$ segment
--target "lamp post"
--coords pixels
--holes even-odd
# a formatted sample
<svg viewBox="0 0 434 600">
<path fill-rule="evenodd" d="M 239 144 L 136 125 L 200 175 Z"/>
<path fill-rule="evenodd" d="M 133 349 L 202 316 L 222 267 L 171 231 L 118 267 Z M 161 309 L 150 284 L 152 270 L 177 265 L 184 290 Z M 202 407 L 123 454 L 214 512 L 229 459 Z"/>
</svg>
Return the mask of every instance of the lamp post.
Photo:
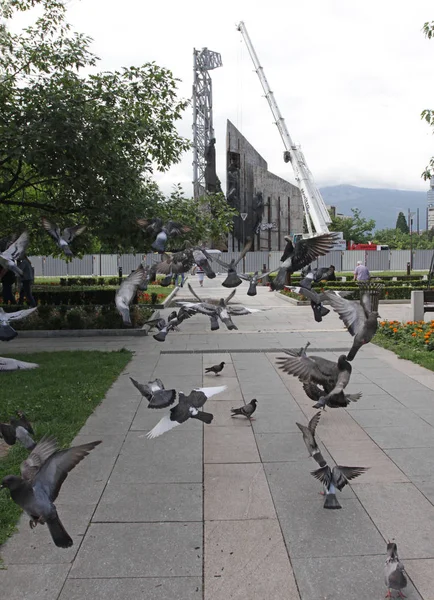
<svg viewBox="0 0 434 600">
<path fill-rule="evenodd" d="M 247 213 L 243 212 L 245 213 L 240 213 L 241 218 L 243 223 L 242 231 L 243 241 L 243 248 L 244 250 L 245 242 L 245 221 L 247 217 Z M 245 257 L 243 257 L 243 273 L 245 273 Z"/>
<path fill-rule="evenodd" d="M 410 270 L 414 269 L 413 268 L 413 244 L 412 240 L 413 226 L 413 216 L 417 213 L 413 212 L 409 212 L 410 222 Z"/>
</svg>

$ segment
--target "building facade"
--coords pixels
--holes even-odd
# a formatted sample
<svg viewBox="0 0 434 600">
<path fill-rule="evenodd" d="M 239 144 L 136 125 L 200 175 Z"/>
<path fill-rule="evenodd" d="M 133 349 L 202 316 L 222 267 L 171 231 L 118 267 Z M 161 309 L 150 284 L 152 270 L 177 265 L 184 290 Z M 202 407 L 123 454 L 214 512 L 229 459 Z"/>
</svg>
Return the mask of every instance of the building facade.
<svg viewBox="0 0 434 600">
<path fill-rule="evenodd" d="M 291 183 L 269 172 L 267 162 L 246 139 L 230 121 L 227 121 L 227 201 L 246 218 L 237 217 L 234 222 L 234 230 L 232 238 L 229 242 L 229 250 L 237 250 L 242 248 L 245 240 L 250 237 L 253 241 L 253 250 L 283 250 L 285 246 L 284 236 L 303 232 L 303 206 L 299 189 Z"/>
</svg>

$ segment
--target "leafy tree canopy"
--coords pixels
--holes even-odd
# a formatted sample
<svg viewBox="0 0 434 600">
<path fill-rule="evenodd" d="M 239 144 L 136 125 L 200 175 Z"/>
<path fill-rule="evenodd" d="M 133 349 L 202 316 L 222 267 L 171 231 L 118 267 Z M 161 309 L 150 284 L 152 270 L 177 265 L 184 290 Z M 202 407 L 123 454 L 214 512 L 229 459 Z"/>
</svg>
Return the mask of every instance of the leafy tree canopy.
<svg viewBox="0 0 434 600">
<path fill-rule="evenodd" d="M 430 109 L 424 109 L 421 114 L 421 118 L 426 120 L 430 127 L 433 128 L 434 126 L 434 111 Z M 434 157 L 432 157 L 428 165 L 422 174 L 423 179 L 427 180 L 434 176 Z M 432 39 L 434 36 L 434 21 L 424 23 L 423 29 L 422 29 L 425 35 L 428 39 Z"/>
<path fill-rule="evenodd" d="M 363 243 L 372 239 L 372 233 L 375 227 L 375 220 L 362 217 L 360 209 L 356 208 L 352 208 L 351 210 L 353 217 L 332 217 L 332 223 L 330 227 L 330 231 L 343 232 L 344 239 L 348 242 L 352 240 L 356 243 Z"/>
<path fill-rule="evenodd" d="M 392 249 L 410 249 L 411 247 L 414 249 L 433 249 L 433 241 L 434 231 L 432 230 L 423 232 L 419 235 L 413 232 L 410 240 L 410 233 L 405 233 L 397 228 L 395 229 L 385 229 L 376 231 L 373 236 L 372 241 L 378 244 L 386 244 Z"/>
<path fill-rule="evenodd" d="M 178 135 L 175 126 L 188 102 L 177 99 L 177 81 L 170 71 L 151 63 L 126 68 L 116 71 L 85 75 L 84 71 L 97 65 L 98 59 L 90 50 L 90 38 L 73 31 L 65 19 L 65 7 L 62 0 L 2 0 L 0 11 L 7 24 L 0 27 L 0 226 L 14 229 L 21 224 L 35 230 L 39 227 L 40 217 L 45 214 L 63 226 L 78 222 L 88 225 L 88 232 L 79 243 L 92 242 L 97 237 L 103 245 L 119 250 L 139 244 L 140 238 L 134 220 L 161 200 L 161 194 L 151 179 L 154 169 L 164 171 L 179 160 L 190 143 Z M 38 5 L 41 14 L 33 24 L 17 34 L 10 32 L 7 25 L 17 11 L 27 11 Z"/>
<path fill-rule="evenodd" d="M 396 229 L 401 231 L 402 233 L 407 234 L 409 233 L 409 227 L 407 223 L 407 221 L 403 212 L 399 212 L 396 223 Z"/>
</svg>

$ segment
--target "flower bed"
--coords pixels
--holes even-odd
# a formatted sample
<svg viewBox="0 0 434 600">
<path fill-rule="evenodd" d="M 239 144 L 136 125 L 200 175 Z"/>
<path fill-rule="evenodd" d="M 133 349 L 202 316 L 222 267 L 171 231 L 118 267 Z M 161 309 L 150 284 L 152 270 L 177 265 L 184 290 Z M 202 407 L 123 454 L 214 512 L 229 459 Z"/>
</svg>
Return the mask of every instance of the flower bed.
<svg viewBox="0 0 434 600">
<path fill-rule="evenodd" d="M 434 351 L 434 321 L 427 322 L 421 321 L 410 321 L 403 323 L 396 321 L 381 321 L 376 336 L 380 342 L 381 339 L 400 345 L 430 351 Z"/>
</svg>

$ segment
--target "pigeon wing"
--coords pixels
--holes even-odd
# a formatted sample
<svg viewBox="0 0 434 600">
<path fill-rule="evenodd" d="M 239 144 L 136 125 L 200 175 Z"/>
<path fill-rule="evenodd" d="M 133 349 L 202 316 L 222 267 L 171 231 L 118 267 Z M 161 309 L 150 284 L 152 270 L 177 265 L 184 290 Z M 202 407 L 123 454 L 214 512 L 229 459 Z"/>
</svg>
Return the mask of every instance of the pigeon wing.
<svg viewBox="0 0 434 600">
<path fill-rule="evenodd" d="M 145 274 L 143 266 L 140 266 L 137 270 L 132 273 L 123 281 L 116 294 L 115 301 L 119 299 L 123 299 L 126 304 L 130 304 L 136 292 L 138 287 L 142 281 Z"/>
<path fill-rule="evenodd" d="M 313 436 L 315 436 L 315 431 L 320 419 L 321 415 L 321 411 L 318 411 L 311 419 L 308 424 L 308 428 L 312 435 Z"/>
<path fill-rule="evenodd" d="M 361 467 L 349 467 L 337 465 L 333 469 L 333 481 L 336 486 L 340 491 L 353 479 L 364 473 L 369 468 Z"/>
<path fill-rule="evenodd" d="M 86 227 L 87 226 L 80 225 L 76 225 L 76 226 L 65 228 L 63 232 L 63 239 L 69 244 L 76 237 L 85 231 Z"/>
<path fill-rule="evenodd" d="M 280 262 L 284 262 L 293 254 L 294 250 L 294 246 L 290 238 L 286 237 L 284 238 L 287 242 L 283 253 L 280 259 Z"/>
<path fill-rule="evenodd" d="M 314 359 L 314 357 L 308 357 L 305 355 L 294 357 L 278 357 L 276 360 L 278 363 L 279 368 L 287 373 L 298 377 L 302 381 L 318 380 L 320 382 L 325 379 L 324 373 L 322 373 Z"/>
<path fill-rule="evenodd" d="M 294 254 L 292 260 L 292 272 L 297 271 L 309 264 L 319 256 L 327 254 L 331 249 L 336 239 L 336 235 L 333 233 L 328 233 L 315 237 L 306 239 L 302 239 L 297 242 L 294 248 Z"/>
<path fill-rule="evenodd" d="M 169 220 L 166 225 L 167 232 L 170 237 L 180 236 L 184 233 L 187 233 L 191 231 L 191 227 L 185 226 L 177 222 Z"/>
<path fill-rule="evenodd" d="M 146 437 L 149 439 L 153 439 L 160 436 L 166 432 L 181 424 L 176 421 L 171 419 L 169 415 L 165 415 L 157 424 L 152 430 L 148 432 Z"/>
<path fill-rule="evenodd" d="M 165 408 L 171 405 L 175 402 L 176 396 L 176 389 L 167 390 L 163 389 L 154 392 L 151 397 L 149 401 L 148 408 L 153 408 L 158 409 Z"/>
<path fill-rule="evenodd" d="M 16 261 L 22 258 L 26 252 L 27 248 L 29 244 L 29 237 L 27 231 L 25 231 L 5 250 L 2 254 L 3 257 Z"/>
<path fill-rule="evenodd" d="M 233 290 L 224 301 L 224 303 L 226 306 L 235 295 L 236 294 L 236 290 Z"/>
<path fill-rule="evenodd" d="M 337 313 L 346 326 L 350 334 L 354 336 L 363 329 L 364 324 L 366 320 L 366 317 L 364 309 L 358 301 L 350 301 L 331 292 L 323 292 L 332 307 Z"/>
<path fill-rule="evenodd" d="M 323 484 L 325 488 L 329 488 L 332 481 L 332 471 L 328 465 L 325 465 L 325 466 L 318 469 L 310 473 L 315 477 Z"/>
<path fill-rule="evenodd" d="M 361 298 L 361 304 L 364 311 L 367 318 L 371 312 L 371 302 L 369 294 L 365 293 L 364 293 Z"/>
<path fill-rule="evenodd" d="M 48 458 L 56 452 L 57 448 L 57 441 L 52 437 L 46 437 L 44 436 L 35 447 L 27 458 L 21 463 L 20 468 L 21 474 L 23 478 L 33 484 L 36 476 Z"/>
<path fill-rule="evenodd" d="M 29 309 L 25 309 L 18 311 L 10 313 L 4 313 L 4 315 L 7 315 L 7 321 L 11 321 L 18 320 L 25 318 L 35 311 L 36 311 L 38 307 L 36 307 Z M 1 320 L 5 320 L 2 315 Z"/>
<path fill-rule="evenodd" d="M 322 396 L 326 393 L 322 391 L 321 391 L 317 384 L 311 381 L 307 381 L 303 382 L 303 388 L 307 396 L 312 400 L 316 402 L 318 402 L 321 396 Z"/>
<path fill-rule="evenodd" d="M 234 267 L 240 263 L 242 259 L 246 256 L 247 252 L 251 249 L 253 243 L 251 239 L 249 239 L 246 243 L 238 259 L 234 262 L 233 267 Z"/>
<path fill-rule="evenodd" d="M 52 239 L 58 243 L 60 243 L 61 234 L 60 229 L 57 224 L 50 221 L 45 217 L 42 217 L 41 221 L 44 228 L 47 232 L 52 238 Z"/>
<path fill-rule="evenodd" d="M 149 385 L 141 383 L 131 377 L 130 378 L 130 379 L 134 386 L 138 389 L 142 396 L 144 396 L 149 402 L 152 398 L 153 393 Z"/>
<path fill-rule="evenodd" d="M 193 289 L 190 284 L 188 284 L 188 288 L 190 292 L 199 302 L 203 302 L 196 293 Z"/>
</svg>

